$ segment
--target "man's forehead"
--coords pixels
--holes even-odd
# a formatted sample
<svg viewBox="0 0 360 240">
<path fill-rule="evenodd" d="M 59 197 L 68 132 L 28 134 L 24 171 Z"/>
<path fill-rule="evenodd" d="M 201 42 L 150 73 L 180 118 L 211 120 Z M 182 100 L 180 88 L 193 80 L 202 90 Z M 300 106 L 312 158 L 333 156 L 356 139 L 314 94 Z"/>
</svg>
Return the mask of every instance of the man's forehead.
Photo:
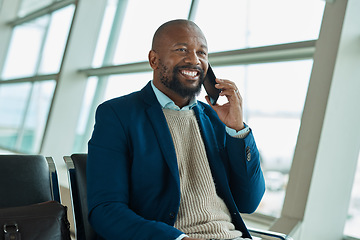
<svg viewBox="0 0 360 240">
<path fill-rule="evenodd" d="M 204 35 L 200 29 L 195 23 L 188 21 L 174 21 L 163 25 L 159 28 L 154 36 L 153 43 L 153 49 L 161 48 L 164 44 L 168 45 L 169 44 L 171 45 L 185 43 L 196 42 L 203 46 L 207 48 L 207 43 L 206 39 Z"/>
<path fill-rule="evenodd" d="M 190 26 L 178 25 L 168 29 L 163 32 L 163 37 L 166 38 L 171 39 L 180 44 L 183 43 L 188 43 L 188 41 L 190 41 L 194 40 L 204 42 L 204 45 L 206 45 L 206 39 L 201 30 L 196 27 L 192 26 Z"/>
</svg>

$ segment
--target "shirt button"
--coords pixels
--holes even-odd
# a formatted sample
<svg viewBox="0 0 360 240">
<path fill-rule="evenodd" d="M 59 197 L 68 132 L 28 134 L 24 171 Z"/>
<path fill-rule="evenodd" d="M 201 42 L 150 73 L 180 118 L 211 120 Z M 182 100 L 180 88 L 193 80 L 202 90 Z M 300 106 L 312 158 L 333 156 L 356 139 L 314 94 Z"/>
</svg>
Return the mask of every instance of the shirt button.
<svg viewBox="0 0 360 240">
<path fill-rule="evenodd" d="M 170 212 L 169 217 L 172 219 L 176 218 L 175 217 L 175 213 L 174 212 Z"/>
</svg>

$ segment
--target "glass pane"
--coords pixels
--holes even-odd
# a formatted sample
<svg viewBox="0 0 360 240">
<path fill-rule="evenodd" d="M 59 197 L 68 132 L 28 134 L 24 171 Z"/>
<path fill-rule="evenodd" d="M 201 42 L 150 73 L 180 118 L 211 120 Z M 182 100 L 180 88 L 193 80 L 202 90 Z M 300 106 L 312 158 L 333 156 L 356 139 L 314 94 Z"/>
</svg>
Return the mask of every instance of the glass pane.
<svg viewBox="0 0 360 240">
<path fill-rule="evenodd" d="M 16 84 L 9 84 L 0 85 L 0 142 L 0 146 L 11 149 L 15 148 L 17 140 L 18 132 L 19 128 L 23 122 L 24 114 L 27 104 L 31 88 L 31 83 L 18 83 Z"/>
<path fill-rule="evenodd" d="M 43 39 L 49 20 L 49 16 L 45 16 L 32 21 L 15 27 L 13 33 L 10 45 L 8 54 L 5 62 L 4 69 L 2 74 L 2 78 L 5 79 L 17 78 L 34 75 L 37 71 L 38 65 L 39 54 L 41 50 Z"/>
<path fill-rule="evenodd" d="M 195 21 L 203 31 L 207 38 L 210 52 L 216 52 L 251 47 L 317 39 L 319 33 L 325 1 L 313 1 L 275 0 L 271 1 L 265 0 L 235 0 L 213 1 L 200 0 L 196 14 Z"/>
<path fill-rule="evenodd" d="M 55 87 L 55 81 L 45 81 L 47 82 L 25 83 L 4 85 L 0 86 L 0 115 L 2 116 L 0 119 L 0 146 L 26 153 L 37 153 L 39 149 L 47 119 L 50 105 Z"/>
<path fill-rule="evenodd" d="M 32 94 L 30 101 L 29 109 L 27 113 L 24 128 L 21 133 L 22 137 L 21 145 L 18 146 L 21 152 L 30 153 L 35 153 L 39 151 L 40 145 L 42 141 L 43 135 L 47 120 L 50 106 L 52 99 L 56 83 L 55 81 L 48 81 L 44 82 L 36 82 L 33 87 Z"/>
<path fill-rule="evenodd" d="M 89 139 L 89 134 L 93 126 L 89 126 L 89 121 L 93 121 L 95 117 L 95 113 L 92 110 L 92 105 L 95 95 L 97 87 L 98 81 L 98 77 L 90 77 L 87 81 L 87 83 L 83 101 L 82 104 L 79 120 L 78 119 L 76 134 L 74 148 L 73 152 L 87 152 L 87 143 Z"/>
<path fill-rule="evenodd" d="M 278 217 L 280 215 L 285 194 L 287 182 L 297 139 L 304 104 L 305 100 L 312 67 L 312 60 L 303 60 L 301 61 L 281 62 L 273 63 L 246 65 L 244 71 L 244 77 L 245 81 L 243 90 L 244 104 L 245 120 L 253 130 L 254 135 L 260 152 L 261 161 L 265 177 L 267 189 L 263 200 L 257 212 Z"/>
<path fill-rule="evenodd" d="M 52 14 L 46 39 L 39 72 L 43 74 L 54 73 L 59 71 L 60 66 L 63 56 L 65 46 L 68 36 L 72 18 L 74 11 L 74 5 L 69 6 L 64 8 L 57 11 Z"/>
<path fill-rule="evenodd" d="M 250 47 L 284 43 L 317 39 L 319 34 L 324 8 L 326 1 L 307 1 L 285 0 L 274 0 L 270 1 L 266 0 L 248 0 L 249 5 L 248 34 L 248 42 Z"/>
<path fill-rule="evenodd" d="M 113 75 L 109 77 L 108 83 L 104 96 L 104 101 L 113 98 L 121 96 L 137 91 L 141 90 L 152 78 L 152 73 L 150 72 L 146 72 L 144 73 L 135 73 L 129 74 Z"/>
<path fill-rule="evenodd" d="M 27 14 L 42 8 L 54 2 L 54 0 L 22 0 L 18 13 L 19 17 L 21 17 Z"/>
<path fill-rule="evenodd" d="M 289 117 L 294 117 L 298 118 L 302 112 L 306 94 L 312 66 L 312 60 L 305 60 L 303 61 L 299 61 L 259 64 L 249 65 L 247 69 L 248 81 L 246 91 L 248 95 L 245 100 L 250 112 L 251 111 L 270 114 L 283 114 Z"/>
<path fill-rule="evenodd" d="M 247 13 L 248 3 L 244 0 L 230 0 L 216 1 L 200 0 L 197 9 L 196 15 L 194 21 L 202 30 L 207 40 L 208 44 L 209 52 L 216 52 L 226 50 L 242 48 L 246 46 Z"/>
<path fill-rule="evenodd" d="M 95 51 L 92 67 L 96 68 L 97 67 L 101 67 L 102 63 L 103 63 L 104 57 L 110 34 L 112 25 L 117 7 L 116 0 L 108 0 L 108 3 L 105 12 L 97 42 L 97 45 Z"/>
<path fill-rule="evenodd" d="M 357 238 L 360 238 L 360 227 L 359 229 L 360 223 L 360 151 L 358 161 L 356 173 L 353 185 L 352 193 L 348 215 L 348 218 L 346 222 L 344 233 L 345 235 Z"/>
<path fill-rule="evenodd" d="M 154 0 L 150 1 L 136 0 L 130 0 L 128 4 L 125 14 L 119 40 L 115 51 L 114 64 L 119 64 L 142 61 L 146 61 L 148 56 L 149 51 L 151 48 L 152 37 L 157 28 L 166 21 L 179 18 L 186 19 L 190 8 L 190 0 L 176 0 L 171 1 L 165 0 Z"/>
</svg>

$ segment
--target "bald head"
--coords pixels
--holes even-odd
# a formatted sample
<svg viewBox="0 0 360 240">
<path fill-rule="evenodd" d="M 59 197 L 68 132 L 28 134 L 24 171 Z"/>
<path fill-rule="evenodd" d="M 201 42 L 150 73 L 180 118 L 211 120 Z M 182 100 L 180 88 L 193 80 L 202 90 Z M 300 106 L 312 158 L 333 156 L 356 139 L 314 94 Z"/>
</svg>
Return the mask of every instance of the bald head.
<svg viewBox="0 0 360 240">
<path fill-rule="evenodd" d="M 188 20 L 183 19 L 179 19 L 177 20 L 173 20 L 165 23 L 160 26 L 155 33 L 153 37 L 152 46 L 152 50 L 158 50 L 161 45 L 162 39 L 166 38 L 171 32 L 177 29 L 187 29 L 187 31 L 190 31 L 195 32 L 206 40 L 204 35 L 199 27 L 193 22 Z"/>
</svg>

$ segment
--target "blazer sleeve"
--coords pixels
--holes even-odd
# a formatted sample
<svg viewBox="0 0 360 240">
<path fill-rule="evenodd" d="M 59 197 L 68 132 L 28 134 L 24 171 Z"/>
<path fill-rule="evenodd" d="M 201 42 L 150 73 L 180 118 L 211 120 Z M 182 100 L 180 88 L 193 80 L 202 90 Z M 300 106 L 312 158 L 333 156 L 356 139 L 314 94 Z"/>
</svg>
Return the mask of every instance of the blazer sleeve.
<svg viewBox="0 0 360 240">
<path fill-rule="evenodd" d="M 230 188 L 234 199 L 239 211 L 242 213 L 251 213 L 255 211 L 259 205 L 265 191 L 265 183 L 260 164 L 259 152 L 256 145 L 252 131 L 243 139 L 232 137 L 227 134 L 226 141 L 226 148 L 228 159 L 228 175 Z"/>
<path fill-rule="evenodd" d="M 171 226 L 163 222 L 148 220 L 137 214 L 133 210 L 129 208 L 130 195 L 129 190 L 129 179 L 131 160 L 131 155 L 129 152 L 129 140 L 126 134 L 126 130 L 118 116 L 115 112 L 112 105 L 106 103 L 99 106 L 96 112 L 96 120 L 92 137 L 89 142 L 88 147 L 87 174 L 87 197 L 89 213 L 89 222 L 97 233 L 104 238 L 108 240 L 114 239 L 135 239 L 139 240 L 160 239 L 176 239 L 182 232 Z"/>
</svg>

